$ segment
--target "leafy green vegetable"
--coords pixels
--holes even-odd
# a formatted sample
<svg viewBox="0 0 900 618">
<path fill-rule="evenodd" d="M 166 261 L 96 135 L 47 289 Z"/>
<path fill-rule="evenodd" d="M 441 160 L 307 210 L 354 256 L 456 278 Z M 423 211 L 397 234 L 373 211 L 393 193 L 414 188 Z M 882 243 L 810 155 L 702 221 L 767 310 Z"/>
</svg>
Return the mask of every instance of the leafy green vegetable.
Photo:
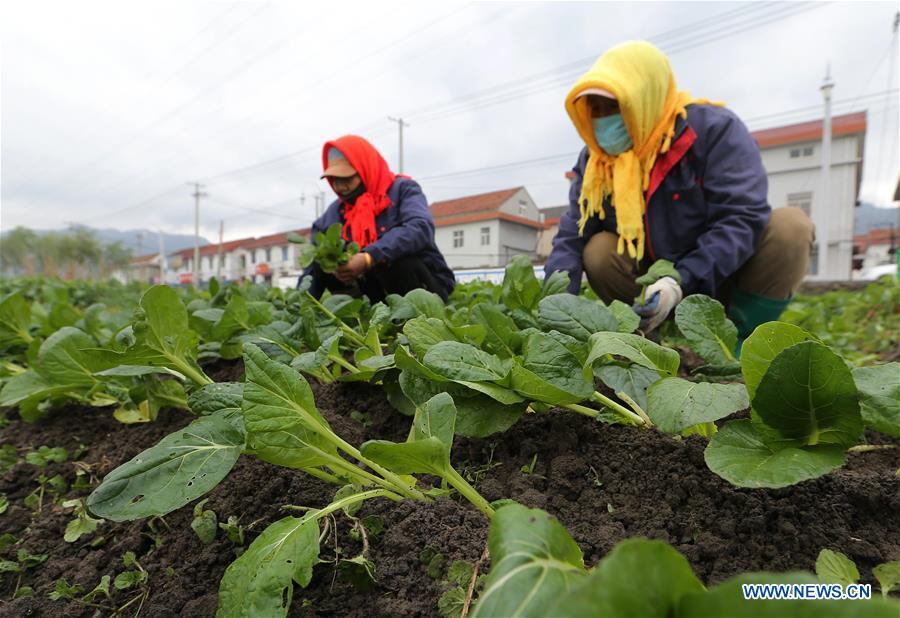
<svg viewBox="0 0 900 618">
<path fill-rule="evenodd" d="M 150 288 L 140 299 L 140 308 L 135 311 L 135 320 L 133 324 L 134 343 L 125 352 L 111 356 L 118 365 L 161 365 L 173 369 L 186 376 L 198 387 L 212 382 L 202 371 L 196 361 L 197 355 L 198 335 L 189 328 L 187 311 L 174 290 L 166 285 L 158 285 Z"/>
<path fill-rule="evenodd" d="M 670 277 L 680 284 L 682 280 L 681 275 L 672 262 L 664 259 L 658 259 L 649 267 L 648 272 L 641 276 L 636 278 L 635 282 L 642 287 L 640 294 L 634 301 L 641 306 L 645 303 L 645 293 L 648 286 L 665 277 Z"/>
<path fill-rule="evenodd" d="M 734 353 L 737 343 L 737 327 L 726 317 L 724 307 L 716 300 L 704 295 L 690 295 L 675 307 L 675 321 L 680 331 L 689 342 L 692 348 L 711 365 L 726 365 L 735 361 Z"/>
<path fill-rule="evenodd" d="M 216 513 L 210 509 L 204 509 L 204 505 L 208 501 L 205 499 L 200 501 L 195 505 L 193 513 L 194 516 L 190 524 L 192 529 L 200 540 L 205 546 L 214 540 L 219 527 Z"/>
<path fill-rule="evenodd" d="M 756 433 L 749 419 L 727 422 L 712 438 L 704 453 L 705 460 L 710 470 L 727 481 L 740 487 L 761 487 L 774 488 L 783 487 L 821 476 L 846 463 L 846 451 L 840 446 L 825 445 L 798 448 L 770 446 Z"/>
<path fill-rule="evenodd" d="M 812 336 L 796 326 L 780 322 L 770 322 L 757 327 L 751 335 L 743 343 L 740 362 L 745 383 L 751 403 L 755 396 L 757 387 L 762 380 L 772 361 L 781 351 L 798 343 L 813 340 Z"/>
<path fill-rule="evenodd" d="M 616 545 L 610 553 L 606 555 L 589 576 L 579 581 L 571 592 L 561 597 L 547 615 L 564 615 L 573 617 L 616 616 L 653 617 L 664 618 L 671 616 L 680 599 L 687 594 L 704 591 L 704 587 L 694 574 L 687 560 L 667 543 L 644 539 L 628 539 Z"/>
<path fill-rule="evenodd" d="M 655 370 L 663 377 L 676 375 L 680 362 L 680 357 L 677 351 L 665 348 L 638 335 L 614 332 L 603 332 L 593 334 L 589 340 L 590 352 L 586 362 L 590 367 L 598 363 L 603 364 L 610 362 L 603 358 L 608 355 L 623 357 L 634 363 L 647 368 Z"/>
<path fill-rule="evenodd" d="M 772 361 L 757 389 L 752 405 L 760 421 L 768 428 L 776 431 L 781 439 L 804 445 L 833 444 L 847 448 L 857 443 L 862 436 L 863 426 L 859 410 L 856 387 L 849 369 L 842 359 L 821 344 L 814 342 L 802 342 L 780 352 Z"/>
<path fill-rule="evenodd" d="M 504 304 L 511 310 L 522 309 L 526 311 L 531 311 L 536 307 L 541 295 L 541 285 L 534 274 L 534 268 L 527 256 L 517 255 L 510 260 L 505 269 L 505 274 L 502 285 L 501 297 Z"/>
<path fill-rule="evenodd" d="M 592 301 L 584 297 L 564 293 L 545 297 L 540 300 L 538 307 L 538 321 L 542 329 L 547 332 L 554 330 L 564 333 L 581 341 L 587 341 L 593 333 L 605 331 L 618 331 L 619 322 L 610 310 L 598 301 Z"/>
<path fill-rule="evenodd" d="M 882 596 L 886 598 L 894 588 L 900 585 L 900 561 L 894 561 L 892 562 L 884 563 L 877 566 L 872 569 L 872 573 L 879 583 Z"/>
<path fill-rule="evenodd" d="M 894 362 L 881 365 L 852 369 L 852 375 L 860 396 L 861 415 L 865 424 L 880 432 L 896 437 L 900 437 L 900 363 Z"/>
<path fill-rule="evenodd" d="M 512 616 L 550 616 L 558 598 L 577 585 L 586 575 L 581 551 L 562 525 L 553 517 L 538 509 L 529 509 L 516 503 L 497 509 L 489 533 L 488 542 L 492 565 L 485 589 L 475 608 L 473 617 Z"/>
<path fill-rule="evenodd" d="M 655 425 L 662 431 L 669 433 L 677 433 L 695 425 L 719 420 L 749 407 L 749 402 L 745 387 L 740 384 L 724 384 L 696 383 L 673 377 L 660 380 L 651 385 L 647 391 L 647 413 Z"/>
<path fill-rule="evenodd" d="M 827 549 L 822 549 L 819 554 L 816 561 L 815 568 L 816 575 L 821 582 L 832 584 L 840 584 L 843 588 L 858 582 L 860 577 L 859 572 L 854 562 L 848 558 L 845 554 Z"/>
<path fill-rule="evenodd" d="M 100 485 L 88 498 L 87 505 L 91 512 L 113 521 L 124 521 L 168 513 L 199 497 L 217 485 L 230 471 L 244 448 L 245 436 L 222 414 L 214 414 L 198 419 L 182 430 L 173 433 L 108 474 Z"/>
<path fill-rule="evenodd" d="M 345 242 L 342 236 L 342 224 L 334 223 L 324 232 L 316 232 L 313 243 L 308 243 L 304 237 L 294 234 L 287 239 L 292 242 L 301 244 L 298 261 L 301 267 L 306 268 L 314 261 L 319 264 L 323 271 L 329 273 L 335 272 L 340 265 L 347 263 L 352 256 L 359 252 L 359 245 L 354 242 Z"/>
</svg>

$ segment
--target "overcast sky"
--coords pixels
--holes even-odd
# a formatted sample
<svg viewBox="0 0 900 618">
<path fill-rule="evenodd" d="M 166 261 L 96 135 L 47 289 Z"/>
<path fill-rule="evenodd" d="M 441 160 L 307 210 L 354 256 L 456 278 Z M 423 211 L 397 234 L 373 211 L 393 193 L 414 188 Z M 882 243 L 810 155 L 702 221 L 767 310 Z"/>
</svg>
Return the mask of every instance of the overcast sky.
<svg viewBox="0 0 900 618">
<path fill-rule="evenodd" d="M 571 167 L 582 145 L 564 110 L 563 99 L 574 81 L 608 47 L 629 39 L 649 39 L 669 54 L 679 86 L 696 96 L 725 101 L 754 130 L 822 117 L 820 86 L 830 60 L 837 113 L 868 110 L 868 128 L 861 199 L 888 206 L 898 174 L 898 81 L 892 27 L 897 2 L 593 3 L 309 2 L 4 2 L 0 24 L 2 36 L 2 231 L 21 225 L 47 230 L 78 222 L 96 227 L 161 229 L 168 232 L 193 233 L 192 181 L 205 183 L 201 207 L 201 234 L 213 240 L 224 218 L 226 240 L 307 226 L 314 217 L 314 193 L 331 191 L 319 178 L 321 143 L 351 131 L 367 137 L 397 169 L 397 126 L 388 116 L 405 118 L 405 172 L 421 182 L 430 201 L 524 185 L 542 208 L 564 203 L 568 197 L 564 171 Z"/>
</svg>

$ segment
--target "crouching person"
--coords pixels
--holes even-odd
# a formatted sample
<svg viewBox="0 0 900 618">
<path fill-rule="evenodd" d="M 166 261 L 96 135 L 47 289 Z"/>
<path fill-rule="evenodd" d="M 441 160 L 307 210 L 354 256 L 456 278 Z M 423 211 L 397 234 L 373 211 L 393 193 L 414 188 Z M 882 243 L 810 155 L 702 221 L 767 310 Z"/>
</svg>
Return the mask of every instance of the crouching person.
<svg viewBox="0 0 900 618">
<path fill-rule="evenodd" d="M 562 217 L 544 272 L 564 271 L 570 275 L 569 291 L 578 294 L 583 272 L 592 288 L 605 303 L 616 299 L 631 304 L 641 289 L 635 281 L 658 258 L 670 259 L 681 276 L 681 283 L 668 276 L 648 287 L 645 304 L 634 308 L 642 318 L 641 328 L 647 333 L 660 325 L 687 294 L 702 293 L 721 300 L 737 327 L 741 342 L 761 323 L 778 319 L 807 271 L 814 233 L 813 224 L 801 209 L 787 208 L 772 209 L 767 202 L 767 177 L 757 145 L 738 116 L 720 105 L 693 99 L 688 93 L 678 90 L 667 57 L 648 42 L 629 42 L 609 49 L 575 85 L 566 98 L 566 109 L 585 145 L 574 168 L 569 210 Z"/>
<path fill-rule="evenodd" d="M 358 136 L 349 135 L 325 144 L 323 150 L 323 174 L 338 197 L 312 225 L 312 236 L 340 222 L 344 240 L 356 242 L 362 250 L 331 274 L 325 272 L 315 262 L 301 274 L 298 285 L 306 278 L 311 278 L 309 292 L 318 298 L 327 289 L 334 293 L 364 294 L 373 302 L 382 301 L 389 293 L 404 294 L 416 288 L 424 288 L 446 300 L 455 286 L 454 275 L 436 245 L 434 223 L 426 198 L 418 184 L 408 177 L 393 173 L 380 153 L 366 140 Z"/>
</svg>

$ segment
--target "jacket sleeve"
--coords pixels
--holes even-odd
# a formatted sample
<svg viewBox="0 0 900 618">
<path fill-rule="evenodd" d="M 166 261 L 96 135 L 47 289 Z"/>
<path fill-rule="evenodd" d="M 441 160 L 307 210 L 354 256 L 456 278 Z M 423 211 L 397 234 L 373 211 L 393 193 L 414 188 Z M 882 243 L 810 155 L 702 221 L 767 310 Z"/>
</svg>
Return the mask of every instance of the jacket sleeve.
<svg viewBox="0 0 900 618">
<path fill-rule="evenodd" d="M 583 235 L 579 234 L 578 223 L 580 212 L 578 201 L 581 191 L 583 172 L 588 156 L 588 149 L 584 148 L 572 170 L 574 176 L 569 189 L 569 208 L 560 218 L 559 229 L 552 243 L 552 249 L 544 268 L 545 279 L 558 271 L 566 272 L 570 279 L 568 291 L 573 294 L 579 294 L 582 279 L 583 267 L 582 255 L 588 239 L 600 230 L 600 221 L 596 217 L 587 222 Z"/>
<path fill-rule="evenodd" d="M 403 183 L 397 203 L 390 207 L 398 209 L 398 224 L 388 230 L 375 242 L 370 244 L 364 249 L 377 262 L 389 262 L 408 255 L 419 253 L 434 242 L 435 226 L 426 198 L 419 185 L 413 181 Z"/>
<path fill-rule="evenodd" d="M 685 295 L 700 293 L 715 296 L 723 281 L 736 272 L 753 254 L 766 228 L 771 212 L 767 199 L 768 184 L 759 149 L 746 127 L 733 113 L 728 112 L 705 132 L 701 146 L 705 155 L 705 168 L 701 174 L 703 191 L 707 206 L 707 230 L 698 238 L 696 247 L 679 260 L 676 267 L 682 276 L 682 288 Z"/>
</svg>

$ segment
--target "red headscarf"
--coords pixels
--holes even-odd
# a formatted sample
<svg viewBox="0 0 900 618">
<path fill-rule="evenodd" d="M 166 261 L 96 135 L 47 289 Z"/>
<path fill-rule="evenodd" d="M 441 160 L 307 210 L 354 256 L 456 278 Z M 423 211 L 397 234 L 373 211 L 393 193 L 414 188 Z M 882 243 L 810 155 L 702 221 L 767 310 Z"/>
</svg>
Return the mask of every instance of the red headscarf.
<svg viewBox="0 0 900 618">
<path fill-rule="evenodd" d="M 326 142 L 322 150 L 323 170 L 328 168 L 328 150 L 335 148 L 343 154 L 346 159 L 359 175 L 366 190 L 352 205 L 345 203 L 343 233 L 344 240 L 354 240 L 362 249 L 378 239 L 375 218 L 392 204 L 386 193 L 397 177 L 389 168 L 387 163 L 378 151 L 364 138 L 353 135 L 347 135 L 335 140 Z"/>
</svg>

